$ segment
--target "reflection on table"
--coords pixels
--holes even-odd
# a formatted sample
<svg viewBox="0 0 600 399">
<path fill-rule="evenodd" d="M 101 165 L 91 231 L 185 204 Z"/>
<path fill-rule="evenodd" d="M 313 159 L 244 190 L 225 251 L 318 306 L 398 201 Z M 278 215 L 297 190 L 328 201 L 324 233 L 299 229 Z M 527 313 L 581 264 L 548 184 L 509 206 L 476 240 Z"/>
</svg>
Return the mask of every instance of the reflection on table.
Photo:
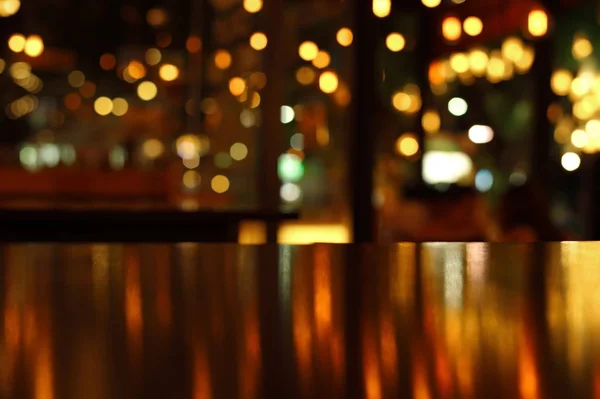
<svg viewBox="0 0 600 399">
<path fill-rule="evenodd" d="M 0 397 L 12 398 L 63 399 L 76 398 L 255 398 L 259 397 L 470 398 L 494 397 L 507 398 L 587 397 L 600 398 L 600 244 L 588 243 L 564 243 L 545 245 L 438 244 L 379 246 L 215 246 L 191 244 L 167 245 L 13 245 L 0 247 Z"/>
</svg>

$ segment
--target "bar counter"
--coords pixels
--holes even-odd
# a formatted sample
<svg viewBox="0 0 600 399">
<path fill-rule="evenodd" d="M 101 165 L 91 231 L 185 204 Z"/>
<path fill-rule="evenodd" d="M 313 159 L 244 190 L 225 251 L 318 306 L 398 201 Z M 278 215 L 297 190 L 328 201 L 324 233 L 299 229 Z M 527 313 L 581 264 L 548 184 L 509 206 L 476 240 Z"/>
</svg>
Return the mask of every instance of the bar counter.
<svg viewBox="0 0 600 399">
<path fill-rule="evenodd" d="M 571 242 L 548 244 L 441 244 L 266 246 L 187 244 L 18 244 L 0 245 L 0 397 L 41 399 L 118 398 L 550 398 L 600 398 L 600 244 Z"/>
</svg>

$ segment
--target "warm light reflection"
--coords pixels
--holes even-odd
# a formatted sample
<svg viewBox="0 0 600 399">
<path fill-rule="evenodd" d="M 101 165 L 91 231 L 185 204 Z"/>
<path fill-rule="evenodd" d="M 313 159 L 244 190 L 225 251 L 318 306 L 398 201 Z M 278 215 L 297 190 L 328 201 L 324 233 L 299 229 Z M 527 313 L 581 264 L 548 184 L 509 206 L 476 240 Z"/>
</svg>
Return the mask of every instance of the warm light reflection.
<svg viewBox="0 0 600 399">
<path fill-rule="evenodd" d="M 399 137 L 396 142 L 396 151 L 397 153 L 406 157 L 410 157 L 416 155 L 419 151 L 419 144 L 417 139 L 415 135 L 410 133 L 406 133 Z"/>
<path fill-rule="evenodd" d="M 24 35 L 20 34 L 14 34 L 9 37 L 8 42 L 8 46 L 10 50 L 16 53 L 19 53 L 24 51 L 26 43 L 26 39 Z"/>
<path fill-rule="evenodd" d="M 162 59 L 162 55 L 161 51 L 155 48 L 151 48 L 145 51 L 145 60 L 147 64 L 153 66 L 159 64 Z"/>
<path fill-rule="evenodd" d="M 344 27 L 346 28 L 342 28 L 337 32 L 336 37 L 337 41 L 341 46 L 346 47 L 350 46 L 352 44 L 353 40 L 353 33 L 351 29 Z"/>
<path fill-rule="evenodd" d="M 483 28 L 483 24 L 480 18 L 472 16 L 467 18 L 466 18 L 463 24 L 463 29 L 466 34 L 470 36 L 477 36 L 482 33 Z"/>
<path fill-rule="evenodd" d="M 246 11 L 250 13 L 255 13 L 260 12 L 263 6 L 263 0 L 244 0 L 243 2 L 243 6 Z"/>
<path fill-rule="evenodd" d="M 393 52 L 398 52 L 404 49 L 406 42 L 404 36 L 398 33 L 392 33 L 387 36 L 386 41 L 386 45 L 389 50 Z"/>
<path fill-rule="evenodd" d="M 250 41 L 249 41 L 252 48 L 258 51 L 265 49 L 267 47 L 268 41 L 267 37 L 264 33 L 260 32 L 256 32 L 250 37 Z"/>
<path fill-rule="evenodd" d="M 329 53 L 323 50 L 320 50 L 317 55 L 317 56 L 312 62 L 315 67 L 321 69 L 328 67 L 331 61 L 331 57 L 330 57 Z"/>
<path fill-rule="evenodd" d="M 462 25 L 459 19 L 455 17 L 446 17 L 442 23 L 442 33 L 444 38 L 449 41 L 456 41 L 461 38 L 462 30 Z"/>
<path fill-rule="evenodd" d="M 198 53 L 201 51 L 202 47 L 202 41 L 200 37 L 192 35 L 186 40 L 186 48 L 188 52 L 193 54 Z"/>
<path fill-rule="evenodd" d="M 105 116 L 111 113 L 113 108 L 113 104 L 110 98 L 106 97 L 99 97 L 94 103 L 94 108 L 97 114 L 102 115 L 100 116 Z"/>
<path fill-rule="evenodd" d="M 319 49 L 317 45 L 314 42 L 310 41 L 306 41 L 302 43 L 301 43 L 298 51 L 301 58 L 306 61 L 312 61 L 317 57 Z"/>
<path fill-rule="evenodd" d="M 278 243 L 282 244 L 295 245 L 322 243 L 346 243 L 350 242 L 350 233 L 348 227 L 343 224 L 311 224 L 296 222 L 288 222 L 281 225 L 278 232 Z"/>
<path fill-rule="evenodd" d="M 179 76 L 180 72 L 178 68 L 174 65 L 170 64 L 165 64 L 160 67 L 159 71 L 159 75 L 161 79 L 167 82 L 170 82 L 176 80 Z"/>
<path fill-rule="evenodd" d="M 24 52 L 30 57 L 38 57 L 43 53 L 44 49 L 44 45 L 43 41 L 41 37 L 37 35 L 32 35 L 27 38 L 25 45 Z"/>
<path fill-rule="evenodd" d="M 140 99 L 144 100 L 145 101 L 149 101 L 155 98 L 157 94 L 158 90 L 157 86 L 152 82 L 148 81 L 146 81 L 139 84 L 137 89 L 137 93 Z"/>
<path fill-rule="evenodd" d="M 135 366 L 139 366 L 142 347 L 143 316 L 142 309 L 142 304 L 139 260 L 136 254 L 131 253 L 126 256 L 125 263 L 124 277 L 125 291 L 125 317 L 128 342 L 132 362 Z"/>
<path fill-rule="evenodd" d="M 9 17 L 15 14 L 20 10 L 21 4 L 20 0 L 0 0 L 0 17 L 4 18 Z"/>
<path fill-rule="evenodd" d="M 235 96 L 239 96 L 243 94 L 245 91 L 247 86 L 245 80 L 239 77 L 235 77 L 229 80 L 229 90 L 231 94 Z"/>
<path fill-rule="evenodd" d="M 316 72 L 311 67 L 303 66 L 298 69 L 296 73 L 296 78 L 299 83 L 306 86 L 311 84 L 315 82 L 316 76 Z"/>
<path fill-rule="evenodd" d="M 319 79 L 319 86 L 321 90 L 325 93 L 330 94 L 336 91 L 338 87 L 339 82 L 338 77 L 336 73 L 332 71 L 328 71 L 323 73 L 322 73 Z"/>
<path fill-rule="evenodd" d="M 231 66 L 232 60 L 231 54 L 228 51 L 224 50 L 219 50 L 215 53 L 214 58 L 215 65 L 220 69 L 223 70 L 227 69 Z"/>
<path fill-rule="evenodd" d="M 113 69 L 116 65 L 116 59 L 114 55 L 113 54 L 105 53 L 100 58 L 100 65 L 103 70 L 109 70 Z"/>
</svg>

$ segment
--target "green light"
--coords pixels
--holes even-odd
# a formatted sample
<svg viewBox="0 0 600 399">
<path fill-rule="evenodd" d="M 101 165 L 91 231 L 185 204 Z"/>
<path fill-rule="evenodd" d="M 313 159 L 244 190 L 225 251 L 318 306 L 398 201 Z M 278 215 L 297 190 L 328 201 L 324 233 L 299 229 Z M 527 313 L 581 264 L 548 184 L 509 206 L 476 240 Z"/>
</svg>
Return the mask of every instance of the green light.
<svg viewBox="0 0 600 399">
<path fill-rule="evenodd" d="M 298 156 L 291 154 L 284 154 L 279 157 L 278 168 L 278 174 L 280 179 L 285 182 L 296 182 L 302 179 L 304 175 L 304 166 L 302 160 Z"/>
</svg>

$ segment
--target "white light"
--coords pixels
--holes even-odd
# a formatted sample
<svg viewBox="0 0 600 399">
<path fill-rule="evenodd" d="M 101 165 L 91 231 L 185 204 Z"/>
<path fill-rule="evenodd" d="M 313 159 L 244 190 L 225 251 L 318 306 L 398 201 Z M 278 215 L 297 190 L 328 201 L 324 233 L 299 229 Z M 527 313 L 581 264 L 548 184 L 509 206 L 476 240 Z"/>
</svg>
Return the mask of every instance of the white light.
<svg viewBox="0 0 600 399">
<path fill-rule="evenodd" d="M 490 190 L 493 186 L 494 180 L 493 174 L 489 170 L 485 169 L 480 169 L 477 173 L 475 177 L 475 186 L 478 191 L 482 192 L 486 192 Z"/>
<path fill-rule="evenodd" d="M 256 123 L 256 117 L 253 111 L 246 109 L 241 112 L 240 117 L 240 122 L 245 128 L 249 128 L 253 127 Z"/>
<path fill-rule="evenodd" d="M 281 107 L 281 121 L 283 124 L 287 124 L 291 122 L 295 119 L 295 113 L 292 107 L 286 105 Z"/>
<path fill-rule="evenodd" d="M 469 138 L 473 143 L 478 144 L 483 144 L 488 143 L 494 138 L 494 133 L 491 127 L 483 125 L 473 125 L 469 130 L 468 134 Z"/>
<path fill-rule="evenodd" d="M 60 155 L 62 163 L 66 165 L 71 165 L 75 163 L 76 161 L 76 151 L 74 147 L 72 145 L 66 144 L 61 147 L 60 151 Z"/>
<path fill-rule="evenodd" d="M 458 97 L 455 97 L 450 100 L 448 104 L 448 109 L 451 114 L 455 116 L 460 116 L 465 115 L 468 109 L 468 105 L 467 102 L 463 99 Z"/>
<path fill-rule="evenodd" d="M 471 173 L 473 166 L 472 162 L 468 155 L 462 152 L 429 151 L 424 154 L 423 161 L 423 177 L 426 183 L 431 184 L 450 183 L 454 183 L 467 176 Z"/>
<path fill-rule="evenodd" d="M 293 183 L 286 183 L 281 186 L 280 195 L 283 200 L 287 202 L 294 202 L 301 198 L 302 192 L 299 186 Z"/>
<path fill-rule="evenodd" d="M 579 156 L 575 153 L 571 152 L 568 152 L 563 155 L 561 159 L 561 163 L 564 169 L 570 172 L 577 170 L 580 166 L 581 164 L 581 160 Z"/>
<path fill-rule="evenodd" d="M 56 145 L 52 144 L 45 144 L 40 148 L 39 155 L 40 159 L 42 163 L 49 167 L 53 167 L 57 166 L 60 161 L 60 150 Z"/>
<path fill-rule="evenodd" d="M 28 145 L 22 148 L 19 154 L 20 161 L 22 165 L 25 169 L 31 170 L 35 170 L 37 168 L 38 156 L 36 148 L 32 146 Z"/>
</svg>

